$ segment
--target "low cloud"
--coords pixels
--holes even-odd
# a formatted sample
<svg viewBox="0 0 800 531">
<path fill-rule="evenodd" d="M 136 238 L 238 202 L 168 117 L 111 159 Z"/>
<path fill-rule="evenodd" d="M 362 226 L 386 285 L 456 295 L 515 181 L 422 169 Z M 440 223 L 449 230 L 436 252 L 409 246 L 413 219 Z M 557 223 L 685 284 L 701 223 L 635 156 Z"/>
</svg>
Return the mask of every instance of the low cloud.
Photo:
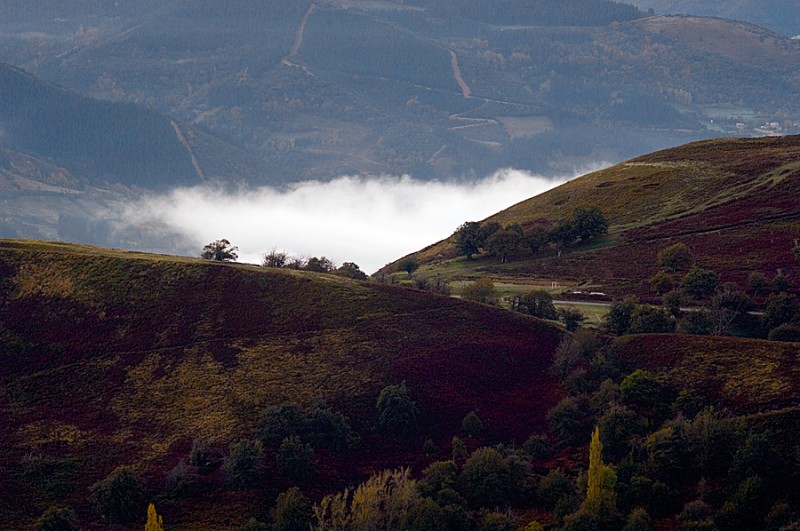
<svg viewBox="0 0 800 531">
<path fill-rule="evenodd" d="M 240 261 L 259 263 L 264 252 L 274 249 L 285 251 L 294 256 L 326 256 L 339 264 L 345 261 L 355 262 L 366 272 L 372 273 L 387 263 L 449 236 L 462 222 L 481 220 L 520 201 L 543 192 L 576 176 L 553 179 L 536 176 L 517 170 L 502 170 L 487 178 L 473 182 L 420 181 L 409 177 L 342 177 L 328 182 L 308 181 L 294 184 L 284 189 L 267 187 L 237 192 L 229 192 L 205 186 L 177 189 L 165 196 L 146 198 L 127 208 L 124 216 L 129 224 L 153 227 L 184 237 L 181 248 L 188 244 L 199 251 L 205 243 L 224 237 L 239 247 Z"/>
</svg>

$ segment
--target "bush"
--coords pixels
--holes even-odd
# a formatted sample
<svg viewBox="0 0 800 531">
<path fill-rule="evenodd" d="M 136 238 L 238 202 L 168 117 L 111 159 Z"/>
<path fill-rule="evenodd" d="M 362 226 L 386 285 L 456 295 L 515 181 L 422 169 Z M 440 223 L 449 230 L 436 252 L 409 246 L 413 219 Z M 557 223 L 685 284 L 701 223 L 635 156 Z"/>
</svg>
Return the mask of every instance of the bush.
<svg viewBox="0 0 800 531">
<path fill-rule="evenodd" d="M 567 397 L 563 399 L 547 413 L 548 420 L 553 430 L 566 445 L 575 445 L 580 444 L 589 438 L 593 425 L 593 421 L 588 401 L 585 396 L 578 397 Z"/>
<path fill-rule="evenodd" d="M 768 339 L 772 341 L 791 342 L 800 342 L 800 324 L 786 323 L 776 327 L 769 332 Z"/>
<path fill-rule="evenodd" d="M 313 464 L 314 452 L 311 444 L 304 444 L 298 436 L 291 436 L 283 439 L 276 456 L 276 461 L 281 472 L 291 479 L 296 480 L 304 479 L 309 477 L 314 474 Z"/>
<path fill-rule="evenodd" d="M 631 323 L 628 332 L 632 334 L 655 333 L 672 333 L 675 329 L 675 322 L 663 309 L 644 305 L 637 305 L 634 310 L 631 316 Z"/>
<path fill-rule="evenodd" d="M 105 522 L 109 524 L 125 524 L 145 521 L 147 505 L 143 485 L 130 468 L 121 466 L 116 469 L 104 479 L 90 487 L 90 500 Z"/>
<path fill-rule="evenodd" d="M 555 320 L 559 317 L 554 306 L 552 297 L 546 290 L 533 290 L 522 296 L 515 297 L 512 303 L 513 309 L 519 312 L 544 319 Z"/>
<path fill-rule="evenodd" d="M 523 450 L 534 459 L 547 459 L 552 455 L 553 451 L 552 445 L 546 435 L 538 435 L 534 434 L 529 436 L 523 445 Z"/>
<path fill-rule="evenodd" d="M 556 468 L 549 471 L 539 482 L 537 486 L 537 496 L 547 508 L 553 509 L 560 500 L 566 497 L 574 497 L 576 494 L 576 487 L 575 482 L 565 475 L 561 469 Z"/>
<path fill-rule="evenodd" d="M 472 453 L 463 466 L 460 478 L 463 493 L 473 507 L 492 507 L 501 506 L 509 503 L 509 497 L 512 492 L 513 477 L 508 463 L 495 448 L 481 448 Z"/>
<path fill-rule="evenodd" d="M 578 329 L 582 323 L 586 320 L 586 316 L 577 308 L 567 307 L 565 308 L 558 308 L 557 313 L 559 320 L 564 323 L 565 327 L 568 331 L 572 332 Z"/>
<path fill-rule="evenodd" d="M 302 493 L 298 487 L 292 487 L 278 496 L 274 507 L 271 512 L 272 520 L 272 531 L 308 531 L 311 527 L 314 517 L 312 502 Z"/>
<path fill-rule="evenodd" d="M 487 278 L 481 278 L 463 289 L 462 295 L 465 299 L 486 304 L 495 305 L 498 300 L 498 294 L 492 281 Z"/>
<path fill-rule="evenodd" d="M 662 295 L 672 290 L 674 286 L 674 281 L 671 275 L 663 271 L 659 271 L 656 275 L 652 277 L 649 281 L 652 291 L 658 295 Z"/>
<path fill-rule="evenodd" d="M 714 324 L 712 320 L 710 312 L 703 310 L 688 312 L 683 318 L 680 323 L 679 330 L 683 333 L 695 335 L 708 335 L 712 332 Z"/>
<path fill-rule="evenodd" d="M 378 426 L 382 433 L 388 436 L 399 436 L 408 434 L 416 430 L 419 413 L 415 403 L 411 398 L 404 381 L 398 385 L 390 385 L 381 390 L 376 403 L 376 407 L 378 414 Z"/>
<path fill-rule="evenodd" d="M 694 266 L 681 280 L 681 286 L 685 293 L 698 300 L 709 297 L 716 291 L 719 286 L 719 278 L 713 271 L 702 269 Z"/>
<path fill-rule="evenodd" d="M 659 252 L 657 258 L 659 265 L 667 268 L 673 271 L 686 270 L 692 265 L 693 259 L 690 250 L 685 244 L 679 242 L 666 248 Z"/>
<path fill-rule="evenodd" d="M 625 525 L 622 529 L 622 531 L 650 531 L 654 530 L 653 523 L 646 510 L 642 508 L 636 508 L 629 514 Z"/>
<path fill-rule="evenodd" d="M 608 331 L 617 335 L 622 335 L 628 332 L 632 323 L 633 313 L 636 307 L 636 303 L 635 299 L 629 297 L 621 301 L 613 301 L 605 318 L 604 326 Z"/>
<path fill-rule="evenodd" d="M 515 527 L 513 518 L 506 514 L 494 511 L 483 511 L 476 529 L 476 531 L 514 531 Z"/>
<path fill-rule="evenodd" d="M 770 287 L 769 281 L 763 273 L 759 272 L 752 272 L 748 275 L 747 288 L 754 296 L 762 295 L 768 291 Z"/>
<path fill-rule="evenodd" d="M 792 294 L 782 293 L 770 295 L 767 301 L 764 312 L 764 322 L 767 329 L 771 330 L 783 324 L 790 322 L 794 317 L 800 313 L 800 305 L 796 296 Z"/>
<path fill-rule="evenodd" d="M 229 455 L 224 464 L 223 468 L 230 478 L 231 482 L 238 488 L 245 488 L 252 484 L 257 478 L 260 472 L 259 462 L 263 454 L 263 446 L 260 440 L 242 440 L 231 446 Z"/>
<path fill-rule="evenodd" d="M 78 531 L 77 522 L 77 517 L 74 511 L 68 507 L 59 508 L 51 507 L 46 510 L 36 522 L 35 527 L 36 531 Z"/>
<path fill-rule="evenodd" d="M 475 411 L 471 411 L 463 419 L 461 424 L 463 433 L 469 437 L 475 438 L 479 436 L 483 430 L 483 424 Z"/>
</svg>

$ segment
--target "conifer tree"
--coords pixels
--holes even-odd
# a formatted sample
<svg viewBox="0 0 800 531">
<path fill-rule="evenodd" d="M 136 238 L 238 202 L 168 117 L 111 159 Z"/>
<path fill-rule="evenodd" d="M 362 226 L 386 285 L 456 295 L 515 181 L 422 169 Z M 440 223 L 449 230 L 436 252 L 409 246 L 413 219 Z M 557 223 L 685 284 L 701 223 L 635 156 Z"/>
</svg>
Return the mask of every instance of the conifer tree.
<svg viewBox="0 0 800 531">
<path fill-rule="evenodd" d="M 147 521 L 145 527 L 145 531 L 164 531 L 163 522 L 162 517 L 158 515 L 155 508 L 153 503 L 150 503 L 148 507 L 147 516 Z"/>
<path fill-rule="evenodd" d="M 584 501 L 584 508 L 592 512 L 598 511 L 600 505 L 602 496 L 602 486 L 604 470 L 604 465 L 602 459 L 602 445 L 599 434 L 599 427 L 596 427 L 593 433 L 590 446 L 587 495 Z"/>
</svg>

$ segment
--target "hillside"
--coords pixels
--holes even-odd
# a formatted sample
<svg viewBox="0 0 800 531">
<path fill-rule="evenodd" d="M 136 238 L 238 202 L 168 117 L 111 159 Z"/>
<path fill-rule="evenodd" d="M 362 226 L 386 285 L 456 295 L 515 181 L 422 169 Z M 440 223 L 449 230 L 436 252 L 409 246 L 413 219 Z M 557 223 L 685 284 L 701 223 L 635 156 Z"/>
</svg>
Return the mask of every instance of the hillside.
<svg viewBox="0 0 800 531">
<path fill-rule="evenodd" d="M 577 205 L 589 204 L 601 208 L 609 224 L 608 235 L 598 241 L 570 247 L 560 256 L 552 249 L 533 255 L 521 252 L 505 265 L 495 257 L 483 256 L 471 262 L 456 256 L 454 236 L 412 255 L 422 266 L 419 275 L 439 275 L 449 278 L 483 276 L 584 285 L 616 297 L 632 294 L 646 297 L 650 295 L 648 280 L 658 271 L 657 255 L 660 250 L 679 241 L 689 246 L 699 266 L 717 271 L 723 282 L 732 281 L 744 287 L 749 273 L 756 271 L 771 277 L 780 269 L 794 282 L 798 281 L 798 266 L 791 251 L 800 235 L 800 206 L 796 199 L 800 193 L 800 167 L 796 164 L 800 153 L 800 136 L 766 139 L 724 139 L 699 142 L 641 157 L 576 179 L 545 193 L 522 202 L 487 219 L 504 225 L 518 223 L 528 230 L 537 225 L 550 228 L 568 219 Z M 382 269 L 382 274 L 390 274 L 399 262 Z"/>
<path fill-rule="evenodd" d="M 659 14 L 685 14 L 716 17 L 750 22 L 790 37 L 800 34 L 800 11 L 796 2 L 792 0 L 729 0 L 722 2 L 715 0 L 630 0 L 626 3 L 635 5 L 643 10 L 652 9 Z"/>
<path fill-rule="evenodd" d="M 15 492 L 15 497 L 0 496 L 0 528 L 32 521 L 51 504 L 72 505 L 84 523 L 93 520 L 86 489 L 119 465 L 129 465 L 146 478 L 149 492 L 158 493 L 187 456 L 195 439 L 211 441 L 218 452 L 251 433 L 266 409 L 291 401 L 307 408 L 322 400 L 348 416 L 362 441 L 344 454 L 319 450 L 322 463 L 316 483 L 323 494 L 384 467 L 425 462 L 419 451 L 426 437 L 446 449 L 466 412 L 478 410 L 492 438 L 521 440 L 543 426 L 545 413 L 563 394 L 546 370 L 563 332 L 555 326 L 492 308 L 420 292 L 353 282 L 340 277 L 20 240 L 0 242 L 0 424 L 0 492 Z M 165 502 L 174 522 L 225 526 L 223 508 L 239 507 L 257 495 L 271 499 L 288 484 L 278 478 L 245 495 L 215 487 Z M 383 386 L 405 382 L 421 412 L 420 432 L 409 441 L 385 441 L 373 432 L 376 396 Z"/>
<path fill-rule="evenodd" d="M 90 16 L 85 2 L 71 1 L 77 6 L 65 25 L 84 24 L 67 35 L 47 33 L 52 23 L 33 12 L 17 32 L 10 28 L 0 38 L 0 57 L 47 79 L 101 99 L 148 104 L 186 124 L 211 131 L 266 161 L 264 181 L 281 182 L 353 174 L 409 174 L 422 179 L 483 176 L 510 166 L 554 176 L 597 161 L 614 162 L 687 141 L 721 135 L 750 136 L 766 123 L 776 122 L 783 133 L 797 130 L 800 114 L 795 68 L 800 64 L 800 43 L 751 25 L 697 17 L 650 17 L 628 5 L 601 0 L 572 0 L 565 2 L 507 0 L 485 8 L 484 2 L 420 1 L 243 2 L 234 11 L 218 1 L 152 3 L 139 0 L 139 10 L 107 4 Z M 38 24 L 43 37 L 30 39 Z"/>
</svg>

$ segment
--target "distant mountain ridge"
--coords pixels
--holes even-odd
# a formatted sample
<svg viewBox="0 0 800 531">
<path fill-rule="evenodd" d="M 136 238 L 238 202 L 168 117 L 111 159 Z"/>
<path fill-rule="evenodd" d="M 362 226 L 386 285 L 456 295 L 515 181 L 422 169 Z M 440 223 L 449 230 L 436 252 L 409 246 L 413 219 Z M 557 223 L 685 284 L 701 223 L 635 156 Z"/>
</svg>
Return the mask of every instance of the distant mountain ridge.
<svg viewBox="0 0 800 531">
<path fill-rule="evenodd" d="M 756 28 L 711 19 L 646 17 L 644 13 L 624 4 L 597 0 L 573 0 L 559 3 L 510 0 L 499 3 L 436 1 L 306 1 L 242 2 L 234 9 L 221 2 L 206 0 L 199 2 L 138 3 L 140 10 L 105 5 L 68 37 L 34 39 L 0 35 L 0 56 L 46 78 L 103 99 L 146 103 L 184 123 L 211 131 L 267 161 L 266 179 L 281 182 L 312 178 L 327 179 L 344 174 L 411 174 L 422 179 L 483 176 L 507 165 L 550 175 L 572 171 L 575 167 L 601 160 L 617 161 L 664 147 L 710 136 L 754 134 L 765 123 L 778 122 L 785 133 L 800 127 L 800 103 L 791 69 L 800 63 L 800 44 Z M 78 2 L 71 24 L 89 15 L 88 4 Z"/>
<path fill-rule="evenodd" d="M 635 5 L 643 9 L 652 9 L 660 14 L 687 14 L 703 16 L 710 16 L 751 22 L 773 30 L 789 37 L 800 35 L 800 6 L 793 0 L 727 0 L 723 1 L 713 0 L 628 0 L 627 3 Z"/>
</svg>

